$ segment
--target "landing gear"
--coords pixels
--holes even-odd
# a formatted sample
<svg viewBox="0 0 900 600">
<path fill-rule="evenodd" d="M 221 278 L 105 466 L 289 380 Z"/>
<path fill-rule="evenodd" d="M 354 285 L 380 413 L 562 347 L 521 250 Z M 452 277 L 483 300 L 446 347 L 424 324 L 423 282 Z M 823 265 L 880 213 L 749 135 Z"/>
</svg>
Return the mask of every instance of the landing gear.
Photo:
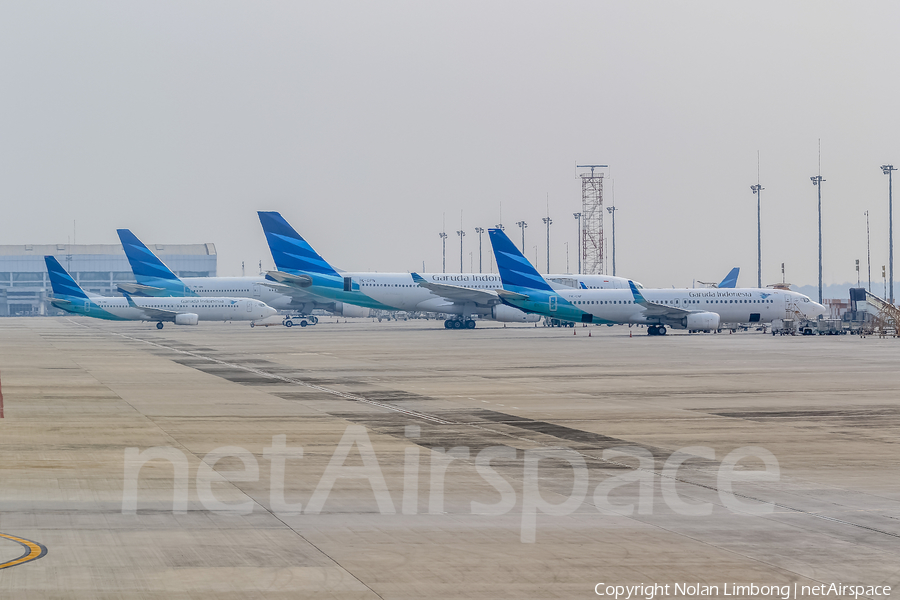
<svg viewBox="0 0 900 600">
<path fill-rule="evenodd" d="M 659 325 L 652 325 L 648 327 L 648 335 L 654 336 L 655 335 L 665 335 L 667 330 L 665 326 Z"/>
<path fill-rule="evenodd" d="M 446 329 L 474 329 L 476 326 L 476 322 L 471 319 L 464 319 L 455 318 L 445 320 L 444 325 Z"/>
<path fill-rule="evenodd" d="M 162 330 L 164 326 L 163 321 L 162 323 L 161 321 L 156 324 L 156 328 Z"/>
</svg>

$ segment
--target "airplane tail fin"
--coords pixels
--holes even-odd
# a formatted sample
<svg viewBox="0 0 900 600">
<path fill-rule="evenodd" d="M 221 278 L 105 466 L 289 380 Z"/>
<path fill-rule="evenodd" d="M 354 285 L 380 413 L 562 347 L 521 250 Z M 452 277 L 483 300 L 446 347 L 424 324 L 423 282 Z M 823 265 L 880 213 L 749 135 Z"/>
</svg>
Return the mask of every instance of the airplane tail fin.
<svg viewBox="0 0 900 600">
<path fill-rule="evenodd" d="M 278 212 L 259 211 L 258 215 L 278 271 L 296 271 L 340 277 L 342 276 L 323 258 L 314 250 L 311 246 Z"/>
<path fill-rule="evenodd" d="M 489 235 L 503 286 L 524 289 L 541 290 L 553 292 L 553 289 L 525 257 L 501 229 L 489 229 Z"/>
<path fill-rule="evenodd" d="M 61 265 L 54 256 L 45 256 L 45 261 L 49 275 L 49 277 L 54 296 L 62 298 L 71 298 L 88 299 L 87 295 L 84 291 Z"/>
<path fill-rule="evenodd" d="M 718 286 L 718 288 L 734 288 L 737 286 L 737 282 L 740 270 L 740 267 L 735 267 L 730 271 Z"/>
<path fill-rule="evenodd" d="M 153 295 L 176 295 L 195 295 L 167 266 L 128 229 L 118 229 L 117 232 L 130 265 L 138 284 L 152 288 L 158 288 Z"/>
</svg>

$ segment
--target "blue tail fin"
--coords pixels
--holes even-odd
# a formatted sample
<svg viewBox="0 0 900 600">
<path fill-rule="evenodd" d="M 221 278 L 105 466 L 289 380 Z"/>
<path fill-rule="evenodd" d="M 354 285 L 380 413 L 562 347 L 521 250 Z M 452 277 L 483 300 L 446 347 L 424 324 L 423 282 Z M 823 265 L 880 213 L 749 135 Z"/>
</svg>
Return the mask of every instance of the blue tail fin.
<svg viewBox="0 0 900 600">
<path fill-rule="evenodd" d="M 87 299 L 88 297 L 83 290 L 60 264 L 54 256 L 45 256 L 45 261 L 49 275 L 50 281 L 54 296 L 61 298 L 72 298 Z"/>
<path fill-rule="evenodd" d="M 730 271 L 718 286 L 718 288 L 734 288 L 737 286 L 737 282 L 740 269 L 739 267 L 735 267 Z"/>
<path fill-rule="evenodd" d="M 303 239 L 278 212 L 259 211 L 258 215 L 277 269 L 281 271 L 296 271 L 340 277 L 340 274 Z"/>
<path fill-rule="evenodd" d="M 170 295 L 187 296 L 196 295 L 150 250 L 128 229 L 118 229 L 117 232 L 132 270 L 138 283 L 145 286 L 160 288 Z M 156 293 L 155 295 L 168 295 L 164 293 Z"/>
<path fill-rule="evenodd" d="M 501 229 L 489 229 L 489 235 L 503 285 L 523 289 L 553 291 L 553 289 L 516 247 Z"/>
</svg>

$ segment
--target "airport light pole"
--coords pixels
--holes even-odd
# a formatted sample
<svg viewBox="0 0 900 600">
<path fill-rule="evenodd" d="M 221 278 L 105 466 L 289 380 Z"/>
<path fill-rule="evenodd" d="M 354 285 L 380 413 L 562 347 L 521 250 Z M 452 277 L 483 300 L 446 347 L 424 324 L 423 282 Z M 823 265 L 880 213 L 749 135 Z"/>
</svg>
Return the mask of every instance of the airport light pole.
<svg viewBox="0 0 900 600">
<path fill-rule="evenodd" d="M 522 252 L 524 256 L 525 252 L 524 231 L 528 224 L 524 221 L 520 221 L 515 224 L 521 228 L 522 238 Z"/>
<path fill-rule="evenodd" d="M 890 295 L 889 300 L 892 306 L 894 303 L 893 263 L 893 248 L 892 225 L 892 172 L 897 169 L 892 166 L 894 165 L 881 165 L 883 173 L 889 175 L 889 278 L 890 288 L 889 293 Z"/>
<path fill-rule="evenodd" d="M 870 240 L 869 215 L 869 211 L 865 211 L 867 226 L 867 260 L 868 282 L 867 287 L 870 294 L 871 292 L 871 263 Z"/>
<path fill-rule="evenodd" d="M 821 206 L 821 192 L 822 184 L 825 180 L 820 174 L 810 178 L 814 186 L 818 187 L 818 238 L 819 242 L 818 251 L 818 303 L 822 305 L 823 297 L 822 259 L 822 229 Z"/>
<path fill-rule="evenodd" d="M 566 272 L 568 275 L 569 271 L 569 241 L 565 242 L 566 254 Z"/>
<path fill-rule="evenodd" d="M 482 235 L 485 230 L 481 227 L 476 227 L 475 230 L 479 237 L 479 273 L 482 273 Z"/>
<path fill-rule="evenodd" d="M 855 266 L 857 274 L 858 282 L 857 288 L 858 287 L 860 287 L 860 270 L 859 259 L 855 259 Z"/>
<path fill-rule="evenodd" d="M 440 232 L 440 236 L 442 240 L 442 272 L 446 273 L 446 240 L 449 235 L 445 232 Z"/>
<path fill-rule="evenodd" d="M 460 273 L 464 272 L 463 271 L 463 239 L 466 235 L 464 230 L 458 230 L 457 233 L 460 238 Z"/>
<path fill-rule="evenodd" d="M 758 288 L 762 288 L 761 279 L 761 213 L 760 209 L 761 197 L 761 191 L 765 189 L 759 184 L 751 185 L 751 189 L 757 200 L 758 233 Z"/>
<path fill-rule="evenodd" d="M 581 266 L 581 239 L 582 235 L 581 230 L 581 219 L 582 213 L 578 212 L 576 213 L 572 213 L 577 222 L 577 241 L 578 263 L 578 274 L 581 274 L 582 267 Z"/>
<path fill-rule="evenodd" d="M 615 219 L 615 212 L 617 211 L 617 207 L 614 205 L 607 208 L 608 212 L 612 215 L 612 275 L 615 276 L 616 274 L 616 252 Z"/>
<path fill-rule="evenodd" d="M 552 224 L 552 220 L 549 216 L 542 219 L 545 224 L 546 224 L 547 234 L 547 273 L 550 274 L 550 225 Z"/>
</svg>

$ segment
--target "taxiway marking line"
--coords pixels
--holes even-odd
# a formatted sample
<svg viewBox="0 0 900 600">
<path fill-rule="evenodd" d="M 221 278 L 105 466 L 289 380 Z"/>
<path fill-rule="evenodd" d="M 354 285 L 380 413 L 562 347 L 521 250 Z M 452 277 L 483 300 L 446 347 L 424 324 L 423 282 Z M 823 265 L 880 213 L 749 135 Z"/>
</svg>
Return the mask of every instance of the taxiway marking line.
<svg viewBox="0 0 900 600">
<path fill-rule="evenodd" d="M 16 566 L 39 559 L 47 554 L 47 548 L 41 544 L 19 537 L 0 533 L 0 538 L 7 539 L 18 543 L 26 548 L 26 552 L 20 558 L 0 564 L 0 570 Z"/>
</svg>

